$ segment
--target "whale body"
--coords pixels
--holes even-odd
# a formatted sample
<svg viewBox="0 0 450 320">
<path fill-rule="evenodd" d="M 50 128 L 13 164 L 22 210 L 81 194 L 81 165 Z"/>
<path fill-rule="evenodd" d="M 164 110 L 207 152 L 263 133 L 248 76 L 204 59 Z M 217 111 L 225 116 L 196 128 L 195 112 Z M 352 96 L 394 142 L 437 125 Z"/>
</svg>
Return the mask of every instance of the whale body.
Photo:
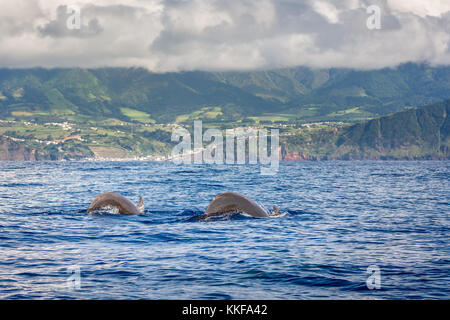
<svg viewBox="0 0 450 320">
<path fill-rule="evenodd" d="M 94 198 L 87 210 L 90 213 L 101 209 L 105 207 L 116 207 L 120 214 L 138 214 L 144 212 L 144 206 L 142 197 L 140 197 L 140 201 L 137 206 L 127 199 L 121 195 L 116 193 L 110 192 L 100 194 L 100 195 Z"/>
<path fill-rule="evenodd" d="M 253 217 L 270 217 L 269 213 L 253 201 L 242 195 L 237 193 L 231 192 L 226 192 L 215 197 L 209 205 L 206 210 L 205 215 L 219 214 L 230 213 L 236 213 L 238 212 L 247 214 Z M 274 211 L 278 212 L 278 210 L 274 205 Z"/>
</svg>

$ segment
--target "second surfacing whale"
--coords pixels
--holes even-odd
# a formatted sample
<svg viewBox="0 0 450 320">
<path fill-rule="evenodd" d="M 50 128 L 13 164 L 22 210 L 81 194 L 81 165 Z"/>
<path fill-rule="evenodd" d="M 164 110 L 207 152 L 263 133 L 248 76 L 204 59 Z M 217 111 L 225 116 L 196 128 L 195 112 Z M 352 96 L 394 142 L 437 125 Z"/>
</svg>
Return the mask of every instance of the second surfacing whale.
<svg viewBox="0 0 450 320">
<path fill-rule="evenodd" d="M 240 194 L 233 192 L 227 192 L 219 195 L 215 197 L 209 205 L 205 212 L 205 216 L 210 216 L 216 214 L 239 213 L 243 213 L 251 216 L 260 218 L 265 217 L 270 217 L 281 214 L 276 206 L 273 206 L 274 212 L 271 214 L 266 210 L 250 199 Z"/>
</svg>

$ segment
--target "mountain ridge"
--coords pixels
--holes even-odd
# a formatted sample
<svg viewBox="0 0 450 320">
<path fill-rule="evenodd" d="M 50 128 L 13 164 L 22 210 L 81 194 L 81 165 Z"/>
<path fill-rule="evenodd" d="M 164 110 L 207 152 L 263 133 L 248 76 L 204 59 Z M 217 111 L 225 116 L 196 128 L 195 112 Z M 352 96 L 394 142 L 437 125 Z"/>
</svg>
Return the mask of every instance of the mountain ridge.
<svg viewBox="0 0 450 320">
<path fill-rule="evenodd" d="M 303 139 L 299 136 L 289 137 L 283 141 L 284 147 L 284 159 L 300 160 L 304 159 L 309 160 L 439 160 L 450 159 L 450 120 L 448 116 L 450 112 L 450 99 L 442 102 L 417 108 L 411 108 L 377 118 L 336 129 L 324 129 L 315 133 L 311 140 Z M 307 146 L 312 140 L 315 144 L 312 148 Z"/>
<path fill-rule="evenodd" d="M 303 67 L 274 70 L 246 72 L 207 72 L 195 71 L 159 74 L 150 72 L 142 68 L 56 69 L 0 69 L 0 119 L 24 119 L 41 118 L 47 120 L 53 118 L 76 120 L 117 118 L 132 121 L 121 108 L 130 109 L 146 113 L 148 118 L 160 123 L 170 123 L 206 108 L 217 108 L 216 121 L 242 121 L 250 118 L 254 121 L 276 119 L 280 114 L 285 121 L 356 121 L 368 119 L 400 110 L 407 107 L 424 105 L 448 99 L 450 90 L 450 67 L 431 67 L 426 65 L 405 64 L 393 69 L 389 68 L 369 71 L 360 71 L 348 69 L 311 69 Z"/>
<path fill-rule="evenodd" d="M 349 125 L 330 127 L 287 129 L 280 127 L 280 150 L 281 160 L 446 160 L 450 158 L 450 99 L 442 102 L 418 108 L 411 108 L 377 118 Z M 128 158 L 152 155 L 168 155 L 173 147 L 170 137 L 172 127 L 159 126 L 156 128 L 144 126 L 140 128 L 118 123 L 100 127 L 82 127 L 72 128 L 70 124 L 64 123 L 59 131 L 28 122 L 21 126 L 7 121 L 0 123 L 0 160 L 73 160 L 103 158 Z M 47 125 L 59 127 L 58 122 Z M 1 126 L 10 126 L 8 129 Z"/>
</svg>

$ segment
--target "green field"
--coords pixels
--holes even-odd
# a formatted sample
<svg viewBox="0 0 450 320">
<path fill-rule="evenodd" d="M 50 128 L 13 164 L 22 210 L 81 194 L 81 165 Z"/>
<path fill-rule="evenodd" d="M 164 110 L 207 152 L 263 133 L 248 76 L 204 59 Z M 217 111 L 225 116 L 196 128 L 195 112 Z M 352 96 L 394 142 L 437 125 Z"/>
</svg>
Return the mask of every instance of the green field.
<svg viewBox="0 0 450 320">
<path fill-rule="evenodd" d="M 120 108 L 122 114 L 134 121 L 136 121 L 144 123 L 155 123 L 155 120 L 151 119 L 151 116 L 147 113 L 133 109 L 129 108 Z"/>
<path fill-rule="evenodd" d="M 183 114 L 178 116 L 175 120 L 176 123 L 180 123 L 191 122 L 195 120 L 211 120 L 213 119 L 220 120 L 220 116 L 224 115 L 223 114 L 221 108 L 222 107 L 204 107 L 199 110 L 196 110 L 188 114 Z"/>
</svg>

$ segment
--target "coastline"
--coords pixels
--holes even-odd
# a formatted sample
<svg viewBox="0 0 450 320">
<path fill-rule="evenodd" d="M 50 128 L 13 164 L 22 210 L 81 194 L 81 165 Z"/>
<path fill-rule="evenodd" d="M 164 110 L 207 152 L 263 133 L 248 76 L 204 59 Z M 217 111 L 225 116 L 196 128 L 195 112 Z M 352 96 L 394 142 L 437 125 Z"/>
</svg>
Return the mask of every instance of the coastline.
<svg viewBox="0 0 450 320">
<path fill-rule="evenodd" d="M 378 159 L 315 159 L 293 160 L 280 160 L 280 163 L 314 162 L 429 162 L 436 161 L 441 162 L 450 161 L 450 158 L 400 158 Z M 170 159 L 159 160 L 157 159 L 149 159 L 145 157 L 140 158 L 97 158 L 75 159 L 61 159 L 53 160 L 49 159 L 31 160 L 0 160 L 0 164 L 2 162 L 156 162 L 163 163 L 165 162 L 170 163 L 174 162 Z M 247 165 L 250 163 L 240 164 L 234 163 L 233 165 Z M 230 164 L 224 163 L 218 165 L 228 165 Z"/>
</svg>

